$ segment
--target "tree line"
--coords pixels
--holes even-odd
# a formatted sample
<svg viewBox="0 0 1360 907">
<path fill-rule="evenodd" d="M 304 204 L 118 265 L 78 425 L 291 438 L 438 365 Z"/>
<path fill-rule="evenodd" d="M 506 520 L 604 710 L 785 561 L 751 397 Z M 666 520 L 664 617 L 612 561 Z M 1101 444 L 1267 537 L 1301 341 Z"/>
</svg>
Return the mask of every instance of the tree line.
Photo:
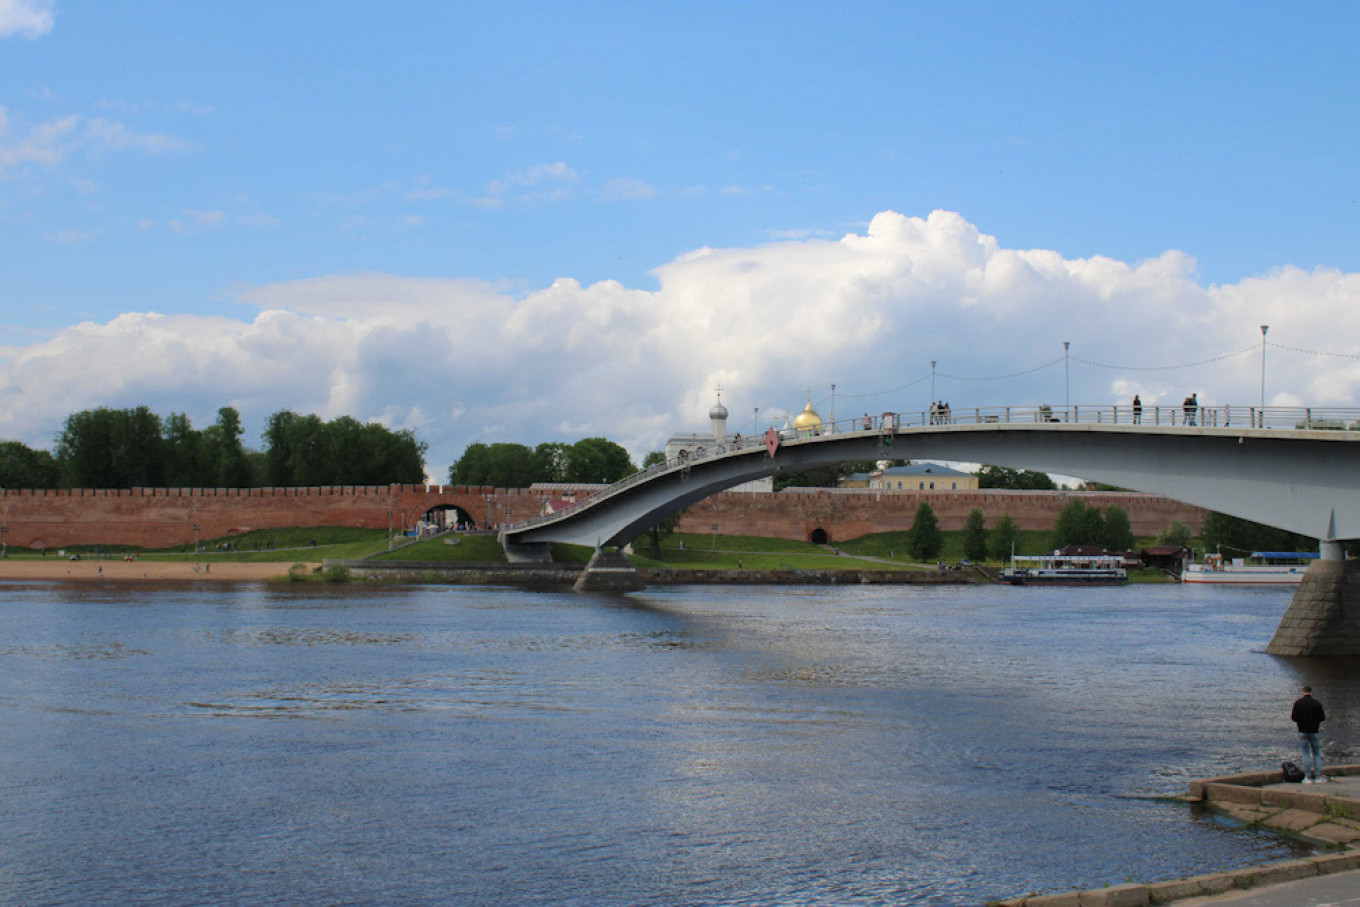
<svg viewBox="0 0 1360 907">
<path fill-rule="evenodd" d="M 196 430 L 186 414 L 175 413 L 163 418 L 145 406 L 123 409 L 95 408 L 68 415 L 51 452 L 32 449 L 18 442 L 0 442 L 0 488 L 246 487 L 390 484 L 418 484 L 425 481 L 425 445 L 408 430 L 391 430 L 377 423 L 361 423 L 347 415 L 325 422 L 317 416 L 281 411 L 268 418 L 262 452 L 245 447 L 240 415 L 233 407 L 220 408 L 213 425 Z"/>
<path fill-rule="evenodd" d="M 504 488 L 524 488 L 536 483 L 598 484 L 615 482 L 637 471 L 626 450 L 618 444 L 601 437 L 591 437 L 570 444 L 559 442 L 544 442 L 533 448 L 517 443 L 472 443 L 450 469 L 451 484 L 472 486 L 483 485 Z"/>
</svg>

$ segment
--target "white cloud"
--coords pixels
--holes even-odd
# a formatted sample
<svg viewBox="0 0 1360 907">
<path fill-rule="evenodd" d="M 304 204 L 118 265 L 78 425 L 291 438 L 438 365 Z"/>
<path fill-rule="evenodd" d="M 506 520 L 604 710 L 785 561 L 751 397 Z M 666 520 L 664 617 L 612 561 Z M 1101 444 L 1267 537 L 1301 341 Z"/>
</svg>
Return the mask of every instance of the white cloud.
<svg viewBox="0 0 1360 907">
<path fill-rule="evenodd" d="M 601 190 L 601 199 L 607 201 L 631 201 L 652 199 L 655 195 L 655 188 L 648 183 L 640 179 L 632 178 L 618 178 L 605 183 Z"/>
<path fill-rule="evenodd" d="M 159 153 L 182 151 L 189 147 L 187 143 L 169 135 L 136 133 L 121 123 L 100 118 L 86 118 L 80 115 L 69 115 L 33 126 L 21 137 L 11 137 L 9 133 L 11 124 L 7 112 L 0 106 L 0 171 L 30 165 L 54 166 L 60 164 L 71 154 L 79 150 L 94 152 L 131 150 Z"/>
<path fill-rule="evenodd" d="M 1052 250 L 1007 249 L 958 214 L 938 210 L 923 219 L 883 211 L 864 229 L 836 239 L 811 238 L 744 248 L 699 248 L 655 269 L 659 290 L 637 290 L 609 280 L 586 286 L 566 278 L 523 296 L 477 281 L 359 273 L 240 288 L 235 296 L 256 313 L 242 320 L 129 312 L 105 324 L 80 324 L 28 345 L 0 348 L 0 436 L 46 446 L 68 413 L 96 405 L 147 405 L 162 413 L 185 410 L 197 424 L 209 424 L 219 406 L 236 405 L 256 436 L 268 414 L 284 408 L 411 426 L 430 444 L 430 474 L 439 480 L 471 440 L 537 442 L 603 434 L 642 456 L 676 430 L 703 430 L 716 383 L 723 386 L 733 429 L 747 431 L 756 406 L 763 417 L 802 409 L 807 387 L 826 418 L 830 383 L 837 383 L 837 417 L 887 411 L 918 411 L 929 406 L 931 361 L 936 360 L 936 396 L 954 407 L 1061 403 L 1069 386 L 1073 403 L 1178 402 L 1193 390 L 1206 405 L 1255 403 L 1260 392 L 1259 324 L 1271 324 L 1266 394 L 1273 402 L 1360 407 L 1360 274 L 1286 267 L 1229 286 L 1204 286 L 1196 280 L 1194 259 L 1177 251 L 1132 264 L 1107 258 L 1069 259 Z M 1064 381 L 1062 341 L 1071 340 L 1070 381 Z"/>
<path fill-rule="evenodd" d="M 521 189 L 523 198 L 556 200 L 571 197 L 572 191 L 570 187 L 580 182 L 580 174 L 565 163 L 559 162 L 536 164 L 525 170 L 517 171 L 487 184 L 486 193 L 487 199 L 501 199 L 513 189 Z"/>
<path fill-rule="evenodd" d="M 0 37 L 19 36 L 34 39 L 50 32 L 54 25 L 54 17 L 53 8 L 56 0 L 0 0 Z"/>
</svg>

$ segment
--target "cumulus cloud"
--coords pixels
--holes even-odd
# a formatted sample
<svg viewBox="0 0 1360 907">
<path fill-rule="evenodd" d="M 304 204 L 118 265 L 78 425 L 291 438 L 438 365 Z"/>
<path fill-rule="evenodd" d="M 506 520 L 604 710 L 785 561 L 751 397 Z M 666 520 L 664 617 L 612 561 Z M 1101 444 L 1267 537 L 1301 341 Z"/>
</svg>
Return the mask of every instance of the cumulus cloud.
<svg viewBox="0 0 1360 907">
<path fill-rule="evenodd" d="M 34 39 L 50 32 L 54 24 L 53 8 L 56 0 L 0 0 L 0 37 L 19 36 Z"/>
<path fill-rule="evenodd" d="M 1176 403 L 1193 391 L 1205 404 L 1254 404 L 1260 393 L 1260 324 L 1270 324 L 1267 397 L 1279 405 L 1360 406 L 1360 274 L 1283 267 L 1233 285 L 1204 286 L 1192 258 L 1175 250 L 1141 262 L 1067 258 L 1051 250 L 1008 248 L 955 212 L 937 211 L 922 219 L 887 211 L 876 215 L 862 232 L 736 248 L 698 248 L 656 268 L 657 290 L 639 290 L 608 280 L 586 286 L 568 278 L 523 294 L 478 281 L 362 273 L 237 288 L 237 301 L 255 310 L 241 320 L 131 312 L 104 324 L 82 323 L 31 345 L 0 348 L 0 435 L 46 446 L 68 413 L 92 406 L 148 405 L 159 412 L 186 411 L 197 424 L 208 424 L 219 406 L 235 405 L 257 433 L 270 413 L 286 408 L 410 427 L 430 444 L 430 476 L 443 480 L 450 464 L 472 440 L 529 443 L 602 435 L 626 445 L 638 459 L 676 430 L 704 430 L 716 385 L 722 385 L 734 430 L 752 430 L 757 406 L 761 419 L 801 409 L 809 392 L 824 417 L 831 416 L 830 384 L 836 383 L 836 416 L 928 408 L 934 368 L 935 395 L 955 408 L 1053 403 L 1108 404 L 1141 394 L 1145 404 Z"/>
</svg>

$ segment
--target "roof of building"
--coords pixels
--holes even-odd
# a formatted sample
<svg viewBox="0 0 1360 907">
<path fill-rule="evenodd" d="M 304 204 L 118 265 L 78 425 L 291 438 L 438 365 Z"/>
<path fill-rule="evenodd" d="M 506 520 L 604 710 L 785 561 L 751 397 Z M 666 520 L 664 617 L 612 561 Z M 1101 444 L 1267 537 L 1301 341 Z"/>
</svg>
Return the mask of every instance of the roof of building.
<svg viewBox="0 0 1360 907">
<path fill-rule="evenodd" d="M 892 467 L 882 471 L 882 475 L 896 477 L 932 475 L 930 476 L 962 477 L 970 474 L 935 463 L 924 462 Z"/>
</svg>

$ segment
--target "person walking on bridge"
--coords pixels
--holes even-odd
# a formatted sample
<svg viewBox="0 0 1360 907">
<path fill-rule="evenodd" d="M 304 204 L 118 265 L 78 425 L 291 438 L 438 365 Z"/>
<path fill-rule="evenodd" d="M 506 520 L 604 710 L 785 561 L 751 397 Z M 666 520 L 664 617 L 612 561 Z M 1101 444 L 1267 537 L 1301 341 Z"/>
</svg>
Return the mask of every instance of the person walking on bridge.
<svg viewBox="0 0 1360 907">
<path fill-rule="evenodd" d="M 1290 720 L 1296 723 L 1301 743 L 1303 759 L 1303 768 L 1306 774 L 1305 783 L 1317 783 L 1322 779 L 1320 767 L 1320 749 L 1319 734 L 1320 726 L 1326 719 L 1325 711 L 1321 703 L 1311 695 L 1311 686 L 1303 686 L 1302 691 L 1303 695 L 1293 703 Z"/>
</svg>

